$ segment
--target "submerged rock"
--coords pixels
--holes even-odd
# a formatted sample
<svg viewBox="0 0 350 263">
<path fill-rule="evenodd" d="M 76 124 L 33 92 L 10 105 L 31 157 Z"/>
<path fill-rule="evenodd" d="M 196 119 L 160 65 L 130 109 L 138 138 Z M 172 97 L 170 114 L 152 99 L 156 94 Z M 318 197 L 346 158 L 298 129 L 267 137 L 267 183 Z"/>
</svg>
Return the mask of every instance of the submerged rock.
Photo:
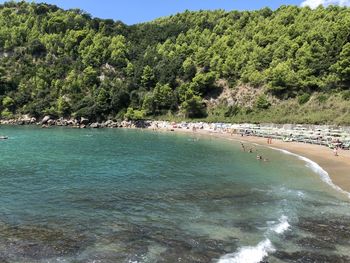
<svg viewBox="0 0 350 263">
<path fill-rule="evenodd" d="M 298 244 L 302 247 L 314 249 L 330 250 L 334 250 L 336 249 L 335 245 L 331 242 L 326 241 L 318 238 L 306 237 L 307 238 L 303 238 L 297 241 L 297 245 Z"/>
<path fill-rule="evenodd" d="M 291 262 L 296 263 L 294 262 L 301 263 L 307 262 L 318 263 L 346 263 L 350 262 L 350 258 L 346 256 L 331 254 L 333 255 L 329 255 L 321 254 L 316 252 L 304 251 L 299 251 L 290 253 L 283 251 L 276 251 L 273 256 L 281 260 L 283 260 L 283 262 Z"/>
<path fill-rule="evenodd" d="M 177 261 L 190 263 L 195 262 L 208 263 L 221 256 L 237 249 L 236 239 L 228 240 L 217 240 L 211 239 L 205 236 L 199 236 L 193 237 L 184 232 L 180 229 L 174 229 L 151 226 L 131 225 L 126 229 L 115 232 L 107 237 L 110 242 L 114 244 L 123 244 L 125 252 L 132 256 L 126 259 L 133 261 L 142 261 L 141 255 L 146 255 L 149 251 L 149 247 L 153 245 L 163 248 L 163 250 L 159 252 L 156 262 L 177 262 Z"/>
<path fill-rule="evenodd" d="M 19 260 L 26 262 L 30 260 L 35 260 L 74 255 L 86 248 L 88 245 L 92 243 L 92 240 L 83 234 L 75 232 L 68 232 L 65 230 L 53 229 L 35 226 L 26 226 L 16 227 L 2 226 L 0 236 L 0 255 L 6 260 L 11 262 Z"/>
<path fill-rule="evenodd" d="M 324 242 L 342 244 L 350 244 L 350 220 L 341 218 L 333 219 L 307 219 L 303 218 L 305 219 L 300 219 L 299 223 L 297 224 L 298 228 L 304 231 L 312 234 L 320 240 Z"/>
</svg>

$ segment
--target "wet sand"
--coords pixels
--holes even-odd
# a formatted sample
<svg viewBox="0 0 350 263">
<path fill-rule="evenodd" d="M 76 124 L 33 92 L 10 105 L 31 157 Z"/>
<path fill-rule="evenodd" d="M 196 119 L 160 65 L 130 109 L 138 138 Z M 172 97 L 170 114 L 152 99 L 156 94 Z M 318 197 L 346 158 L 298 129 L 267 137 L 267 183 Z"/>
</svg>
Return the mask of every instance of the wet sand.
<svg viewBox="0 0 350 263">
<path fill-rule="evenodd" d="M 284 142 L 280 140 L 272 140 L 272 144 L 267 144 L 267 138 L 264 138 L 252 136 L 242 136 L 235 134 L 212 132 L 205 130 L 197 130 L 194 132 L 187 129 L 173 129 L 174 132 L 182 132 L 215 137 L 244 142 L 256 143 L 262 146 L 272 147 L 285 150 L 305 157 L 315 162 L 323 168 L 329 175 L 333 183 L 345 191 L 350 192 L 350 150 L 338 150 L 338 156 L 335 156 L 332 149 L 324 146 L 295 142 Z"/>
</svg>

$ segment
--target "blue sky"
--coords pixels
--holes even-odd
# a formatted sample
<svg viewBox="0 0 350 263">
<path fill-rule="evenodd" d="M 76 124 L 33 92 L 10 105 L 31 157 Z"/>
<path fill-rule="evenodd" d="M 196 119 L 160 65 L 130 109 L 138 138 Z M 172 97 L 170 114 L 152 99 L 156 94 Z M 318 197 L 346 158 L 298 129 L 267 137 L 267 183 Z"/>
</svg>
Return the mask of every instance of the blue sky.
<svg viewBox="0 0 350 263">
<path fill-rule="evenodd" d="M 55 4 L 64 9 L 75 8 L 83 9 L 95 17 L 104 18 L 111 18 L 115 20 L 120 20 L 128 24 L 133 24 L 141 22 L 149 21 L 162 16 L 166 16 L 180 12 L 181 12 L 187 9 L 192 10 L 206 9 L 245 10 L 259 9 L 267 6 L 273 9 L 277 8 L 281 5 L 287 5 L 291 4 L 296 5 L 300 5 L 305 2 L 310 5 L 326 4 L 330 2 L 335 3 L 347 3 L 347 0 L 38 0 L 37 2 L 45 2 Z M 0 1 L 1 4 L 5 1 Z"/>
</svg>

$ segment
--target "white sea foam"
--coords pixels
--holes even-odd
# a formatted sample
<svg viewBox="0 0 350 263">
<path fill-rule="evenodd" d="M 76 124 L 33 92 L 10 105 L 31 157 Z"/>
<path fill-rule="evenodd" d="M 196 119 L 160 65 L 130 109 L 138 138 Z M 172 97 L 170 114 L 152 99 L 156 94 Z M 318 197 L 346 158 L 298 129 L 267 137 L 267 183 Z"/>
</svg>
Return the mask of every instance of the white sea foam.
<svg viewBox="0 0 350 263">
<path fill-rule="evenodd" d="M 267 238 L 265 240 L 261 242 L 257 245 L 253 247 L 242 247 L 238 252 L 230 254 L 228 254 L 219 259 L 218 263 L 258 263 L 262 261 L 268 254 L 275 251 L 275 249 L 272 244 L 270 240 Z"/>
<path fill-rule="evenodd" d="M 281 234 L 288 230 L 290 227 L 290 225 L 288 221 L 288 217 L 283 215 L 279 220 L 279 224 L 275 225 L 276 226 L 271 227 L 271 230 L 278 234 Z"/>
<path fill-rule="evenodd" d="M 254 247 L 249 246 L 240 248 L 238 252 L 225 255 L 219 259 L 217 263 L 258 263 L 262 261 L 270 253 L 274 252 L 275 250 L 270 240 L 267 238 Z M 345 194 L 350 198 L 350 193 L 342 189 L 333 183 L 327 172 L 320 166 L 315 162 L 303 156 L 290 152 L 286 150 L 273 147 L 268 147 L 271 149 L 277 150 L 286 154 L 294 156 L 305 162 L 307 167 L 320 176 L 321 180 L 328 184 L 336 190 Z M 279 235 L 282 234 L 290 228 L 290 225 L 286 216 L 283 216 L 279 219 L 279 223 L 277 225 L 273 225 L 269 230 L 274 232 Z M 298 191 L 298 196 L 303 196 L 304 194 L 302 192 Z"/>
<path fill-rule="evenodd" d="M 305 197 L 305 194 L 301 191 L 297 191 L 298 198 L 299 197 Z"/>
<path fill-rule="evenodd" d="M 303 156 L 290 152 L 286 150 L 273 147 L 268 147 L 271 149 L 277 150 L 286 154 L 294 156 L 298 158 L 306 163 L 306 167 L 310 168 L 312 171 L 316 173 L 320 176 L 321 180 L 328 184 L 333 188 L 338 191 L 348 196 L 349 199 L 350 197 L 350 193 L 344 190 L 338 186 L 334 184 L 329 176 L 329 174 L 319 165 L 315 162 Z"/>
<path fill-rule="evenodd" d="M 252 247 L 252 246 L 243 247 L 238 250 L 238 252 L 225 255 L 219 259 L 218 263 L 257 263 L 261 262 L 264 258 L 268 256 L 268 254 L 273 252 L 276 250 L 270 240 L 267 238 L 262 241 L 257 245 Z M 290 224 L 288 222 L 288 217 L 284 215 L 280 219 L 278 224 L 272 226 L 269 230 L 270 230 L 278 234 L 282 234 L 290 228 Z"/>
</svg>

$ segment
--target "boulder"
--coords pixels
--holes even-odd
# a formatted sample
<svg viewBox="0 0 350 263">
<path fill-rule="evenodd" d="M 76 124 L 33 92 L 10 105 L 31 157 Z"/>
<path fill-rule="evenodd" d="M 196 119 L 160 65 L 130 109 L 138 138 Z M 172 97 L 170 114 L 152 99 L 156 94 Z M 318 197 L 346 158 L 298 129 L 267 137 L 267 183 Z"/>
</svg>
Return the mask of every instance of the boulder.
<svg viewBox="0 0 350 263">
<path fill-rule="evenodd" d="M 56 125 L 61 126 L 67 126 L 68 124 L 68 123 L 67 119 L 65 119 L 61 117 L 58 121 L 57 119 Z"/>
<path fill-rule="evenodd" d="M 114 122 L 108 127 L 115 128 L 117 128 L 119 126 L 118 123 Z"/>
<path fill-rule="evenodd" d="M 100 128 L 100 124 L 97 122 L 93 123 L 91 123 L 90 128 Z"/>
<path fill-rule="evenodd" d="M 47 115 L 48 116 L 46 116 L 42 119 L 41 124 L 46 124 L 51 118 L 51 117 Z"/>
<path fill-rule="evenodd" d="M 28 115 L 22 115 L 18 120 L 18 124 L 20 125 L 24 125 L 32 123 L 31 122 L 31 117 Z"/>
<path fill-rule="evenodd" d="M 49 119 L 46 123 L 50 126 L 57 124 L 56 123 L 56 121 L 52 119 Z"/>
<path fill-rule="evenodd" d="M 85 125 L 86 125 L 90 122 L 89 121 L 87 118 L 81 117 L 80 122 L 80 124 Z"/>
<path fill-rule="evenodd" d="M 67 125 L 72 126 L 77 126 L 78 123 L 76 119 L 70 119 L 67 121 Z"/>
<path fill-rule="evenodd" d="M 111 120 L 107 120 L 104 124 L 105 127 L 112 127 L 113 123 L 113 121 Z"/>
</svg>

